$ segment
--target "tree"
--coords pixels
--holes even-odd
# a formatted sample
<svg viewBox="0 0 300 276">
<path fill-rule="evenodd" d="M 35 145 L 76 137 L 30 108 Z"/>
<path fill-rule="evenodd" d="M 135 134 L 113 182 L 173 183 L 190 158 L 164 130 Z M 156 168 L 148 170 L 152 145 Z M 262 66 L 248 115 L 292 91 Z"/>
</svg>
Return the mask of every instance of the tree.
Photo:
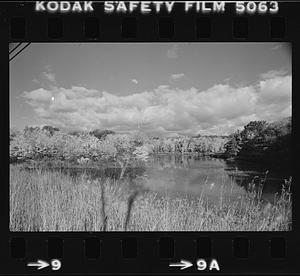
<svg viewBox="0 0 300 276">
<path fill-rule="evenodd" d="M 12 141 L 16 136 L 20 134 L 20 131 L 16 128 L 11 128 L 10 131 L 10 141 Z"/>
<path fill-rule="evenodd" d="M 227 154 L 230 156 L 237 156 L 241 148 L 241 146 L 239 144 L 238 140 L 234 135 L 225 145 L 225 149 Z"/>
<path fill-rule="evenodd" d="M 24 134 L 27 134 L 25 133 L 29 134 L 36 131 L 40 130 L 40 127 L 38 126 L 26 126 L 24 129 Z"/>
<path fill-rule="evenodd" d="M 114 155 L 110 157 L 112 157 L 113 161 L 121 167 L 121 171 L 120 178 L 124 178 L 123 177 L 128 166 L 134 166 L 138 162 L 144 162 L 147 160 L 148 156 L 152 149 L 147 145 L 140 145 L 139 141 L 135 135 L 118 134 L 114 135 L 111 134 L 106 137 L 104 141 L 110 144 L 114 148 L 116 149 Z"/>
<path fill-rule="evenodd" d="M 252 121 L 246 125 L 240 133 L 235 133 L 229 136 L 229 141 L 225 145 L 226 153 L 230 156 L 236 156 L 240 158 L 248 158 L 264 160 L 281 160 L 286 159 L 290 156 L 291 138 L 290 140 L 291 132 L 291 119 L 287 118 L 273 123 L 268 123 L 265 121 Z"/>
<path fill-rule="evenodd" d="M 243 140 L 251 140 L 257 137 L 258 136 L 262 136 L 264 131 L 265 130 L 267 126 L 267 122 L 265 121 L 252 121 L 246 125 L 241 133 L 241 136 Z"/>
<path fill-rule="evenodd" d="M 49 135 L 52 135 L 56 132 L 60 130 L 58 128 L 46 125 L 47 126 L 45 126 L 41 129 L 47 131 L 51 134 Z"/>
<path fill-rule="evenodd" d="M 107 135 L 111 134 L 115 134 L 115 132 L 111 130 L 103 130 L 97 129 L 92 131 L 91 130 L 90 134 L 96 137 L 100 140 L 100 139 L 104 139 Z"/>
</svg>

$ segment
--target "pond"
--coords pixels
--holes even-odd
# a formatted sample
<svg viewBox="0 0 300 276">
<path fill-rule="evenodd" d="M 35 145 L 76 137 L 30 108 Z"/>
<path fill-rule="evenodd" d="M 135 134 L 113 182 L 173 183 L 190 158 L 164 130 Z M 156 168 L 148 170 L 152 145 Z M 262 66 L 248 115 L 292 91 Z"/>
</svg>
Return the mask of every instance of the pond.
<svg viewBox="0 0 300 276">
<path fill-rule="evenodd" d="M 292 175 L 289 169 L 282 167 L 276 167 L 269 164 L 261 164 L 257 162 L 230 160 L 205 156 L 183 155 L 166 154 L 162 155 L 153 155 L 149 157 L 146 167 L 127 168 L 125 176 L 131 178 L 132 187 L 141 186 L 145 188 L 156 192 L 161 195 L 167 196 L 186 197 L 202 197 L 210 203 L 214 203 L 222 198 L 227 199 L 236 198 L 246 193 L 249 183 L 253 183 L 257 186 L 262 180 L 264 183 L 262 193 L 262 198 L 267 202 L 273 202 L 275 193 L 280 193 L 282 184 Z M 60 169 L 61 172 L 66 173 L 73 177 L 77 177 L 84 174 L 93 179 L 102 178 L 120 178 L 121 168 L 106 168 L 100 169 L 96 167 L 92 168 L 76 168 Z"/>
<path fill-rule="evenodd" d="M 236 197 L 246 192 L 249 183 L 254 182 L 257 186 L 260 181 L 264 182 L 262 193 L 262 198 L 270 202 L 274 201 L 274 196 L 276 192 L 280 193 L 282 184 L 284 183 L 284 179 L 288 179 L 292 173 L 286 169 L 275 167 L 268 164 L 258 164 L 257 162 L 235 161 L 230 161 L 218 158 L 181 155 L 160 155 L 158 156 L 153 156 L 149 162 L 146 172 L 146 185 L 149 189 L 170 195 L 180 193 L 184 195 L 200 195 L 204 196 L 209 200 L 218 200 L 222 194 L 223 198 Z"/>
</svg>

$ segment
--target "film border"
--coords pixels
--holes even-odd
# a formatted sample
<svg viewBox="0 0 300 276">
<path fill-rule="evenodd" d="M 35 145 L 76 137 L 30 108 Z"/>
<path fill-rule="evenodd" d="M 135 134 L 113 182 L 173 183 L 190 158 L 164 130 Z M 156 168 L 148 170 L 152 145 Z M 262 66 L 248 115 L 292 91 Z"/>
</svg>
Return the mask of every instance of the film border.
<svg viewBox="0 0 300 276">
<path fill-rule="evenodd" d="M 296 257 L 300 255 L 298 234 L 300 221 L 295 197 L 299 192 L 299 187 L 293 185 L 293 230 L 289 232 L 175 232 L 155 232 L 151 233 L 123 232 L 91 233 L 75 232 L 13 233 L 8 231 L 9 181 L 7 158 L 9 145 L 8 139 L 3 139 L 1 150 L 2 161 L 7 166 L 1 166 L 3 189 L 1 195 L 1 214 L 5 222 L 1 224 L 1 273 L 12 274 L 31 273 L 30 269 L 26 268 L 25 263 L 38 258 L 48 260 L 52 257 L 62 258 L 62 269 L 54 273 L 114 273 L 118 274 L 127 273 L 135 274 L 142 273 L 177 273 L 168 267 L 170 260 L 176 261 L 182 258 L 195 262 L 197 258 L 196 240 L 208 236 L 208 246 L 212 251 L 209 255 L 218 260 L 221 269 L 219 273 L 238 273 L 242 271 L 249 273 L 287 273 L 294 274 L 299 273 L 300 267 Z M 183 9 L 177 8 L 170 14 L 164 13 L 143 15 L 139 13 L 133 13 L 129 15 L 117 14 L 103 14 L 97 7 L 97 13 L 80 15 L 74 14 L 38 14 L 34 12 L 34 3 L 25 3 L 13 2 L 9 4 L 0 2 L 1 66 L 3 79 L 1 83 L 2 99 L 2 125 L 7 133 L 9 129 L 9 77 L 8 42 L 148 42 L 203 42 L 207 41 L 222 42 L 286 41 L 292 43 L 293 55 L 293 85 L 293 146 L 296 152 L 300 151 L 297 142 L 297 128 L 299 115 L 295 105 L 298 101 L 296 92 L 300 87 L 297 77 L 300 72 L 300 44 L 299 37 L 300 22 L 299 18 L 300 2 L 280 2 L 280 11 L 275 15 L 237 15 L 231 7 L 225 14 L 208 14 L 184 13 Z M 99 239 L 101 251 L 98 259 L 91 261 L 84 256 L 84 240 L 90 238 Z M 245 245 L 245 241 L 249 244 L 248 258 L 243 260 L 234 256 L 233 243 Z M 84 23 L 86 19 L 99 25 L 99 33 L 92 31 L 91 39 L 84 35 Z M 286 257 L 271 256 L 270 240 L 274 238 L 279 238 L 273 242 L 273 248 L 281 248 L 286 243 Z M 47 33 L 47 23 L 52 21 L 55 27 L 61 24 L 62 32 L 49 39 Z M 129 244 L 129 248 L 136 245 L 137 251 L 129 249 L 129 259 L 122 256 L 122 239 Z M 209 27 L 205 34 L 197 33 L 197 20 L 203 20 Z M 159 28 L 160 20 L 165 20 L 166 35 L 165 37 L 159 37 Z M 11 257 L 11 248 L 15 247 L 22 252 L 19 256 Z M 159 249 L 159 240 L 166 244 L 166 248 Z M 173 36 L 168 36 L 169 28 L 173 25 Z M 297 171 L 295 156 L 293 162 L 293 170 Z M 123 34 L 127 32 L 128 36 L 122 37 L 122 22 L 124 23 Z M 15 24 L 15 31 L 11 32 L 11 24 Z M 132 26 L 136 26 L 137 33 L 131 31 Z M 170 250 L 169 243 L 174 244 L 174 250 Z M 190 271 L 186 273 L 200 273 L 196 270 Z M 298 175 L 292 176 L 297 183 Z M 159 253 L 166 254 L 162 259 Z M 48 239 L 52 239 L 50 243 L 50 251 Z M 136 252 L 136 257 L 131 258 Z"/>
</svg>

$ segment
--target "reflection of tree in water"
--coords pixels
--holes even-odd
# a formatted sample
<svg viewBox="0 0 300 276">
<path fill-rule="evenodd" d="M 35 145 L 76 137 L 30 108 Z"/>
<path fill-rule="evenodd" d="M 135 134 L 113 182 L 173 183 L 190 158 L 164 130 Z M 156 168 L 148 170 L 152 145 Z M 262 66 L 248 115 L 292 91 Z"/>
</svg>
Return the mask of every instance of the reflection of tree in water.
<svg viewBox="0 0 300 276">
<path fill-rule="evenodd" d="M 160 155 L 154 156 L 153 161 L 154 164 L 159 166 L 162 168 L 189 168 L 190 164 L 188 156 L 185 156 L 177 154 L 169 154 L 165 155 Z"/>
<path fill-rule="evenodd" d="M 169 155 L 161 155 L 153 156 L 148 165 L 151 169 L 149 171 L 150 180 L 154 186 L 159 182 L 167 186 L 171 189 L 188 186 L 192 191 L 196 191 L 198 186 L 200 188 L 207 184 L 208 189 L 212 194 L 219 190 L 222 185 L 227 189 L 231 182 L 249 192 L 249 184 L 252 184 L 258 190 L 262 187 L 263 198 L 272 202 L 276 192 L 281 193 L 281 188 L 284 183 L 284 179 L 289 179 L 290 173 L 283 169 L 279 169 L 267 163 L 263 163 L 221 159 L 201 156 L 167 154 Z M 172 176 L 174 180 L 169 179 Z"/>
<path fill-rule="evenodd" d="M 150 167 L 151 166 L 157 167 L 161 169 L 168 168 L 173 168 L 186 169 L 195 168 L 199 167 L 200 162 L 203 161 L 207 162 L 211 161 L 215 167 L 217 165 L 216 164 L 219 160 L 219 166 L 223 167 L 223 160 L 206 156 L 196 156 L 185 154 L 164 154 L 162 155 L 154 155 L 149 163 Z"/>
<path fill-rule="evenodd" d="M 137 183 L 138 185 L 151 184 L 152 188 L 160 185 L 174 189 L 189 189 L 195 194 L 199 191 L 207 184 L 208 190 L 212 193 L 218 191 L 222 184 L 228 185 L 232 182 L 247 190 L 249 183 L 253 183 L 257 188 L 264 178 L 263 188 L 263 195 L 269 197 L 273 197 L 276 192 L 280 193 L 282 184 L 284 183 L 284 179 L 288 179 L 291 174 L 285 170 L 272 167 L 268 164 L 250 162 L 233 160 L 226 160 L 218 158 L 199 156 L 177 154 L 166 154 L 164 155 L 152 155 L 147 162 L 145 166 L 128 167 L 125 172 L 124 181 L 130 183 Z M 58 170 L 75 178 L 84 175 L 88 178 L 93 179 L 103 178 L 120 179 L 121 175 L 121 168 L 111 166 L 103 168 L 76 168 L 60 169 Z M 267 176 L 264 174 L 268 170 Z"/>
<path fill-rule="evenodd" d="M 226 164 L 226 170 L 228 174 L 232 177 L 237 184 L 243 187 L 247 190 L 250 183 L 254 184 L 256 188 L 260 186 L 258 185 L 262 185 L 262 194 L 268 197 L 273 197 L 275 193 L 280 193 L 283 184 L 285 179 L 290 179 L 288 178 L 292 175 L 291 171 L 284 169 L 280 169 L 276 166 L 269 163 L 255 162 L 244 161 L 232 160 L 225 160 Z"/>
</svg>

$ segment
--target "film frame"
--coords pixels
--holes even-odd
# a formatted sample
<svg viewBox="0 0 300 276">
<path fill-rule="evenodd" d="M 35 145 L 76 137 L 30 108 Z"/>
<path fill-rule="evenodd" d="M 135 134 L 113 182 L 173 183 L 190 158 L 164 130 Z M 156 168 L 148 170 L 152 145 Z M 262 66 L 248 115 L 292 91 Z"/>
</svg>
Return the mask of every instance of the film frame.
<svg viewBox="0 0 300 276">
<path fill-rule="evenodd" d="M 90 233 L 76 232 L 48 232 L 36 233 L 22 232 L 18 233 L 9 231 L 9 176 L 7 160 L 9 144 L 8 138 L 2 140 L 1 154 L 3 162 L 7 166 L 2 166 L 3 189 L 1 195 L 1 210 L 5 223 L 1 223 L 1 273 L 11 275 L 38 273 L 30 267 L 26 267 L 26 263 L 39 259 L 50 261 L 54 259 L 61 260 L 61 268 L 56 271 L 48 269 L 47 273 L 76 274 L 176 274 L 214 273 L 233 274 L 245 273 L 278 274 L 298 274 L 300 270 L 297 260 L 300 255 L 299 242 L 299 218 L 296 197 L 299 192 L 297 185 L 292 186 L 293 202 L 293 224 L 292 231 L 286 232 L 138 232 L 94 232 Z M 0 6 L 1 48 L 1 64 L 3 80 L 1 86 L 3 92 L 1 113 L 5 130 L 9 133 L 9 69 L 8 42 L 164 42 L 292 42 L 292 94 L 293 146 L 294 152 L 298 152 L 297 137 L 298 118 L 296 105 L 299 86 L 299 53 L 300 45 L 299 36 L 300 22 L 299 18 L 300 2 L 279 2 L 279 13 L 272 15 L 237 15 L 234 10 L 234 3 L 227 3 L 226 14 L 209 14 L 185 13 L 180 4 L 169 14 L 163 11 L 158 14 L 153 13 L 146 15 L 136 12 L 129 15 L 119 14 L 108 15 L 103 13 L 103 2 L 94 2 L 95 10 L 93 14 L 53 14 L 45 13 L 37 14 L 34 10 L 34 3 L 2 2 Z M 200 258 L 218 260 L 220 271 L 197 270 L 195 263 Z M 194 264 L 193 268 L 182 271 L 178 269 L 169 267 L 169 262 L 189 259 Z M 297 171 L 295 153 L 293 159 L 293 172 Z M 298 176 L 294 173 L 293 178 L 296 184 Z"/>
</svg>

